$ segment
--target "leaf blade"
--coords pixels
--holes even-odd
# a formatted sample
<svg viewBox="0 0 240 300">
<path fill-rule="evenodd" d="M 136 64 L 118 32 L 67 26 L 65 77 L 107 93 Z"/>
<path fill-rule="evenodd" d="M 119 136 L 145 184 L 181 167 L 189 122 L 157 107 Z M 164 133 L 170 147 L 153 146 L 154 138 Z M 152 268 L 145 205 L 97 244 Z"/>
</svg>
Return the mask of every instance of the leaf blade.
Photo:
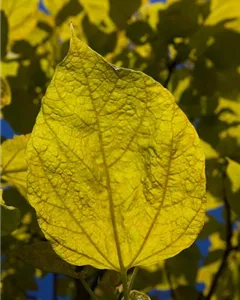
<svg viewBox="0 0 240 300">
<path fill-rule="evenodd" d="M 53 247 L 58 254 L 69 262 L 76 265 L 91 264 L 98 268 L 106 268 L 118 270 L 127 269 L 135 265 L 153 264 L 161 259 L 172 256 L 191 245 L 203 224 L 204 217 L 205 195 L 204 156 L 197 135 L 193 127 L 177 106 L 171 94 L 153 79 L 142 73 L 126 69 L 119 69 L 106 62 L 101 56 L 92 50 L 73 35 L 68 55 L 58 67 L 44 98 L 42 107 L 28 145 L 27 158 L 29 167 L 28 184 L 29 201 L 35 208 L 38 214 L 41 227 L 47 238 L 52 241 Z M 159 232 L 167 232 L 167 235 L 159 237 Z M 75 240 L 68 238 L 69 233 Z"/>
</svg>

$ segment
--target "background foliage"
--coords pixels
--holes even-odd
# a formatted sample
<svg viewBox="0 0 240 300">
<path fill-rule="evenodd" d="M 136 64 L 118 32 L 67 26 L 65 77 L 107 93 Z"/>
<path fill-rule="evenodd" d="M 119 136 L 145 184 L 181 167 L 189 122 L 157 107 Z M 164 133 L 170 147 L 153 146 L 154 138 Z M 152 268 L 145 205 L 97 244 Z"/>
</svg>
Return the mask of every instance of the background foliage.
<svg viewBox="0 0 240 300">
<path fill-rule="evenodd" d="M 38 227 L 35 213 L 26 200 L 26 165 L 23 157 L 28 135 L 32 130 L 44 93 L 56 66 L 68 52 L 70 33 L 69 26 L 70 20 L 74 25 L 77 36 L 115 65 L 140 70 L 151 76 L 171 91 L 179 105 L 197 129 L 206 155 L 207 197 L 208 212 L 205 225 L 196 243 L 175 257 L 151 267 L 139 269 L 133 288 L 147 293 L 154 299 L 212 299 L 235 300 L 240 299 L 240 256 L 239 252 L 240 214 L 240 36 L 240 0 L 169 0 L 165 3 L 149 3 L 144 0 L 45 0 L 39 4 L 37 0 L 3 0 L 1 8 L 1 83 L 2 167 L 3 204 L 2 202 L 2 299 L 33 299 L 36 293 L 30 292 L 38 289 L 39 278 L 53 277 L 52 299 L 57 299 L 57 295 L 70 297 L 67 299 L 90 299 L 78 278 L 84 274 L 96 293 L 106 299 L 113 299 L 115 289 L 119 284 L 119 277 L 112 271 L 103 272 L 86 266 L 81 272 L 62 260 L 54 253 Z M 22 136 L 5 141 L 6 138 L 12 138 L 14 133 Z M 56 275 L 46 275 L 49 271 Z"/>
</svg>

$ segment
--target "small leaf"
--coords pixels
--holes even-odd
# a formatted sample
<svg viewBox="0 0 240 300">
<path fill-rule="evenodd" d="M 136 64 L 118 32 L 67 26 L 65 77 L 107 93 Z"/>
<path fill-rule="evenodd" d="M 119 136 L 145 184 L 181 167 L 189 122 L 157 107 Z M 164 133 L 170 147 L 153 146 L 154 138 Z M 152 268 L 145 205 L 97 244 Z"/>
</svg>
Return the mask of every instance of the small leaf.
<svg viewBox="0 0 240 300">
<path fill-rule="evenodd" d="M 99 55 L 78 39 L 73 32 L 69 53 L 57 69 L 45 96 L 27 148 L 28 174 L 28 199 L 36 210 L 41 228 L 52 244 L 54 249 L 62 258 L 75 265 L 91 265 L 98 268 L 112 269 L 118 271 L 140 265 L 149 265 L 175 255 L 192 244 L 203 226 L 205 207 L 205 181 L 204 156 L 199 139 L 194 128 L 177 105 L 171 94 L 157 82 L 143 73 L 116 67 L 108 63 Z"/>
<path fill-rule="evenodd" d="M 2 198 L 2 190 L 0 190 L 1 196 L 1 200 L 0 198 L 1 204 L 1 236 L 4 236 L 9 234 L 15 230 L 18 226 L 20 222 L 20 211 L 16 208 L 12 206 L 7 206 Z"/>
</svg>

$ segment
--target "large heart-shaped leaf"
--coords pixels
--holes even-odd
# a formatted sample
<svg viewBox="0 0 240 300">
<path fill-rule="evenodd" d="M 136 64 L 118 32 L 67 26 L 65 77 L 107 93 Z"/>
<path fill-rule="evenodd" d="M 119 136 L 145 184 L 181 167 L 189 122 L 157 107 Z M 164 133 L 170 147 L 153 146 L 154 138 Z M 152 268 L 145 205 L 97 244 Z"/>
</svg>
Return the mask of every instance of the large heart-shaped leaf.
<svg viewBox="0 0 240 300">
<path fill-rule="evenodd" d="M 156 81 L 143 73 L 116 67 L 108 63 L 99 55 L 78 39 L 73 32 L 69 53 L 62 63 L 58 66 L 44 98 L 35 126 L 27 147 L 27 159 L 29 167 L 28 182 L 28 194 L 30 203 L 35 207 L 41 228 L 57 253 L 70 264 L 81 265 L 89 264 L 99 268 L 125 270 L 137 265 L 148 265 L 175 255 L 193 243 L 202 227 L 204 219 L 205 185 L 204 157 L 196 131 L 183 113 L 178 107 L 172 95 Z"/>
</svg>

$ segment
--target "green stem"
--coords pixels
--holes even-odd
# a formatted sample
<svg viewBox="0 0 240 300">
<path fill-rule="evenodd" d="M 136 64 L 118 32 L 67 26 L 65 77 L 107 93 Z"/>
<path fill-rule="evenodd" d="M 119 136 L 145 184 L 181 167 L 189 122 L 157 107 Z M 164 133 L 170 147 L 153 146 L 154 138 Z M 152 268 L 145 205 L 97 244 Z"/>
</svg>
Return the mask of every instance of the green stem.
<svg viewBox="0 0 240 300">
<path fill-rule="evenodd" d="M 130 279 L 128 283 L 128 287 L 129 293 L 131 292 L 134 281 L 138 271 L 138 267 L 135 267 L 132 274 Z"/>
<path fill-rule="evenodd" d="M 124 300 L 129 300 L 129 295 L 128 280 L 127 272 L 125 269 L 122 273 L 121 271 L 121 276 L 123 288 L 123 292 Z"/>
<path fill-rule="evenodd" d="M 99 300 L 98 298 L 94 293 L 90 287 L 82 274 L 80 274 L 79 278 L 82 284 L 85 288 L 93 300 Z"/>
</svg>

